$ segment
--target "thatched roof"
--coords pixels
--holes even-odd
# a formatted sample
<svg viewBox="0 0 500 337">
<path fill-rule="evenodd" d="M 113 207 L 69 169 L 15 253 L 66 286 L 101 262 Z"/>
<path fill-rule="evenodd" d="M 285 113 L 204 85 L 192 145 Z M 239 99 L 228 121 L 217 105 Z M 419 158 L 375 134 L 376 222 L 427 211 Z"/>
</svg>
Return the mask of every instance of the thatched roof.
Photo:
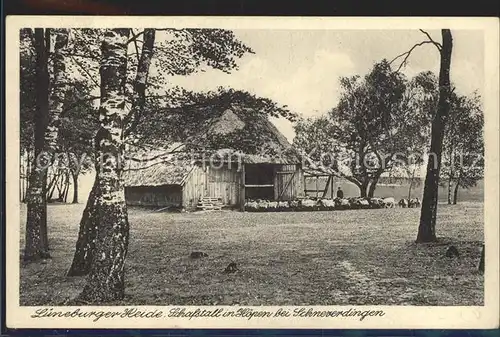
<svg viewBox="0 0 500 337">
<path fill-rule="evenodd" d="M 199 127 L 199 131 L 193 136 L 187 139 L 187 143 L 192 148 L 202 149 L 211 152 L 222 150 L 232 151 L 241 155 L 244 162 L 249 163 L 260 163 L 293 164 L 300 162 L 300 156 L 284 136 L 269 119 L 267 115 L 259 113 L 251 108 L 243 107 L 236 105 L 231 105 L 229 108 L 222 111 L 212 111 L 211 117 L 206 119 Z M 215 148 L 210 149 L 212 139 L 217 137 L 225 138 L 231 146 L 227 147 L 215 145 Z M 237 140 L 248 140 L 253 138 L 255 147 L 250 150 Z"/>
<path fill-rule="evenodd" d="M 166 148 L 130 147 L 126 151 L 129 156 L 136 160 L 127 160 L 124 169 L 124 178 L 125 186 L 145 186 L 182 185 L 191 171 L 197 163 L 208 159 L 237 161 L 249 164 L 295 164 L 300 162 L 300 158 L 286 138 L 269 120 L 266 116 L 246 108 L 233 106 L 223 111 L 213 111 L 208 118 L 200 122 L 194 135 L 181 142 L 173 144 Z M 252 153 L 246 153 L 238 148 L 239 140 L 254 137 L 257 132 L 260 141 Z M 231 144 L 236 146 L 230 148 L 226 147 L 216 148 L 207 145 L 216 137 L 230 141 L 236 134 L 236 138 Z"/>
<path fill-rule="evenodd" d="M 195 164 L 192 160 L 180 156 L 178 151 L 183 148 L 183 144 L 175 143 L 164 149 L 143 147 L 127 146 L 127 158 L 125 164 L 123 175 L 125 186 L 151 186 L 174 185 L 182 185 L 190 172 L 194 168 Z"/>
<path fill-rule="evenodd" d="M 124 180 L 125 186 L 151 186 L 174 185 L 183 185 L 184 181 L 187 177 L 195 165 L 186 162 L 185 165 L 178 165 L 166 164 L 158 164 L 152 165 L 138 171 L 131 171 L 129 170 L 124 172 Z"/>
</svg>

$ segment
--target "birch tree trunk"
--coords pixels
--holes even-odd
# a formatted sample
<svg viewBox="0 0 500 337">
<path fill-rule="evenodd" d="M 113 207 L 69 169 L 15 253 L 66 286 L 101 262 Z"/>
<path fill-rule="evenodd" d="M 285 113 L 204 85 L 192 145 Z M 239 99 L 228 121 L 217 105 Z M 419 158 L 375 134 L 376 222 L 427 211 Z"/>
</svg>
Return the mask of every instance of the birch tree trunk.
<svg viewBox="0 0 500 337">
<path fill-rule="evenodd" d="M 27 196 L 27 217 L 25 238 L 24 261 L 33 261 L 50 257 L 46 243 L 42 241 L 43 232 L 43 223 L 46 219 L 46 197 L 44 185 L 45 171 L 43 167 L 46 162 L 42 160 L 42 156 L 45 146 L 45 132 L 47 127 L 48 113 L 49 76 L 48 71 L 48 52 L 45 45 L 44 29 L 35 27 L 36 78 L 36 108 L 34 120 L 34 150 L 33 163 L 31 166 Z"/>
<path fill-rule="evenodd" d="M 79 232 L 75 252 L 72 263 L 66 276 L 79 276 L 86 275 L 89 273 L 95 246 L 95 241 L 97 230 L 97 222 L 96 218 L 97 212 L 98 177 L 98 176 L 98 162 L 96 165 L 96 177 L 85 207 L 79 227 Z"/>
<path fill-rule="evenodd" d="M 57 150 L 57 142 L 60 122 L 60 118 L 63 108 L 64 98 L 67 86 L 65 77 L 66 69 L 62 52 L 67 45 L 70 32 L 66 29 L 46 29 L 45 36 L 47 51 L 50 51 L 49 43 L 52 30 L 55 35 L 54 51 L 52 55 L 53 65 L 53 76 L 52 87 L 49 91 L 49 112 L 47 129 L 45 135 L 45 145 L 49 160 L 53 162 L 54 155 Z M 42 244 L 49 250 L 47 222 L 47 216 L 45 211 L 45 218 L 41 225 L 41 232 Z M 48 168 L 44 172 L 43 184 L 44 192 L 46 194 L 46 180 Z"/>
<path fill-rule="evenodd" d="M 95 138 L 96 150 L 96 158 L 100 158 L 100 168 L 97 174 L 96 213 L 97 233 L 95 247 L 89 276 L 82 292 L 79 296 L 78 300 L 90 303 L 97 303 L 108 302 L 123 299 L 125 290 L 124 273 L 129 237 L 129 227 L 122 175 L 123 151 L 124 146 L 122 125 L 125 117 L 125 104 L 126 100 L 124 86 L 126 80 L 127 60 L 127 43 L 129 36 L 129 29 L 113 29 L 106 31 L 105 36 L 101 49 L 102 53 L 100 70 L 101 82 L 101 101 L 99 110 L 101 126 Z"/>
<path fill-rule="evenodd" d="M 96 207 L 97 203 L 98 187 L 98 182 L 97 178 L 99 169 L 96 164 L 96 179 L 93 187 L 88 199 L 80 224 L 80 228 L 74 256 L 72 264 L 68 272 L 68 276 L 76 276 L 85 275 L 89 273 L 94 253 L 97 228 L 96 215 L 97 211 Z M 144 107 L 145 101 L 146 85 L 150 67 L 155 39 L 155 29 L 145 29 L 141 55 L 134 84 L 133 105 L 131 111 L 132 122 L 130 126 L 124 131 L 125 135 L 130 134 L 138 123 L 140 115 Z"/>
<path fill-rule="evenodd" d="M 453 195 L 453 204 L 456 205 L 458 200 L 458 193 L 460 182 L 460 177 L 456 182 L 456 183 Z"/>
<path fill-rule="evenodd" d="M 141 115 L 145 105 L 146 99 L 146 88 L 149 71 L 153 54 L 153 49 L 155 41 L 155 29 L 145 29 L 143 36 L 144 36 L 140 59 L 139 59 L 136 76 L 134 83 L 134 89 L 132 103 L 132 107 L 130 117 L 131 121 L 124 133 L 126 137 L 135 131 L 136 126 L 139 124 Z"/>
<path fill-rule="evenodd" d="M 452 50 L 452 35 L 450 29 L 442 29 L 442 47 L 440 51 L 439 96 L 437 111 L 432 121 L 430 153 L 435 155 L 436 161 L 432 160 L 429 155 L 423 195 L 420 220 L 416 242 L 431 242 L 436 240 L 435 228 L 437 211 L 439 175 L 441 166 L 442 149 L 444 130 L 449 112 L 450 108 L 450 96 L 451 92 L 450 81 L 450 70 Z"/>
<path fill-rule="evenodd" d="M 60 116 L 63 109 L 64 100 L 67 84 L 67 79 L 65 78 L 66 68 L 62 51 L 67 46 L 69 35 L 68 29 L 53 29 L 55 37 L 53 60 L 53 84 L 49 99 L 50 118 L 50 122 L 47 129 L 46 140 L 49 151 L 55 152 L 57 149 L 57 141 L 60 122 Z"/>
<path fill-rule="evenodd" d="M 448 178 L 447 189 L 448 194 L 447 195 L 447 202 L 448 204 L 452 204 L 452 177 L 451 174 Z"/>
</svg>

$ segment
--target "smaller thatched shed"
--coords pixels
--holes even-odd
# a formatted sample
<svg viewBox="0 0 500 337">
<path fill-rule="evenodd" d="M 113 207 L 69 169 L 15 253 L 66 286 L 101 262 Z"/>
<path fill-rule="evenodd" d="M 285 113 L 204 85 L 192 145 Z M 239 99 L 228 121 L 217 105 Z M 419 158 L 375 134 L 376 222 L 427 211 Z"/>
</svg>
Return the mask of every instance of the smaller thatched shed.
<svg viewBox="0 0 500 337">
<path fill-rule="evenodd" d="M 144 157 L 144 162 L 128 162 L 124 174 L 126 200 L 128 205 L 170 207 L 181 207 L 183 203 L 183 187 L 188 176 L 195 167 L 194 163 L 184 160 L 177 160 L 172 155 L 168 158 L 160 157 L 156 160 L 151 161 Z M 137 155 L 138 151 L 133 154 Z"/>
<path fill-rule="evenodd" d="M 218 198 L 226 207 L 241 207 L 246 199 L 262 198 L 270 200 L 290 200 L 302 196 L 304 192 L 302 168 L 300 158 L 286 139 L 264 115 L 253 115 L 251 122 L 245 118 L 250 114 L 247 110 L 236 107 L 219 112 L 215 112 L 212 118 L 204 123 L 199 133 L 182 143 L 174 144 L 167 149 L 131 151 L 131 156 L 147 158 L 147 160 L 135 162 L 129 161 L 124 173 L 126 200 L 128 205 L 193 208 L 197 205 L 201 197 Z M 260 143 L 254 144 L 255 148 L 247 153 L 234 147 L 243 141 L 253 136 L 258 131 Z M 209 144 L 220 141 L 233 147 L 215 149 Z"/>
</svg>

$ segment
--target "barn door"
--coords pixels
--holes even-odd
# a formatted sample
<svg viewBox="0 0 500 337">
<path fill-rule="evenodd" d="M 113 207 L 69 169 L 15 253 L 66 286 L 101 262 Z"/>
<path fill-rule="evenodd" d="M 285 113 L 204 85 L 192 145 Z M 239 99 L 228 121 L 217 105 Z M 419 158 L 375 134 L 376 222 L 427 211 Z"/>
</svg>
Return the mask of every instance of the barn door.
<svg viewBox="0 0 500 337">
<path fill-rule="evenodd" d="M 296 171 L 277 171 L 276 174 L 276 185 L 275 189 L 276 193 L 276 199 L 280 201 L 285 200 L 293 199 L 294 183 Z"/>
</svg>

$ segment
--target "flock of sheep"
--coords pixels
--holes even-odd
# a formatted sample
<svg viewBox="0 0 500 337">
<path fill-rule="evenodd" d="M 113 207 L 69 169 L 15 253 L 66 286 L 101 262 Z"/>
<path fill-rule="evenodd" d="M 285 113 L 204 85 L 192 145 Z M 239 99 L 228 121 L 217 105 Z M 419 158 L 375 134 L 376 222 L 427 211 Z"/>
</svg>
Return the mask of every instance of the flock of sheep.
<svg viewBox="0 0 500 337">
<path fill-rule="evenodd" d="M 337 210 L 355 209 L 393 208 L 397 205 L 406 208 L 420 207 L 420 201 L 418 198 L 406 199 L 402 199 L 396 204 L 394 197 L 380 198 L 366 198 L 362 197 L 340 198 L 331 199 L 325 198 L 319 198 L 307 197 L 302 199 L 287 201 L 252 200 L 246 200 L 245 205 L 245 210 L 251 212 L 295 211 Z"/>
</svg>

